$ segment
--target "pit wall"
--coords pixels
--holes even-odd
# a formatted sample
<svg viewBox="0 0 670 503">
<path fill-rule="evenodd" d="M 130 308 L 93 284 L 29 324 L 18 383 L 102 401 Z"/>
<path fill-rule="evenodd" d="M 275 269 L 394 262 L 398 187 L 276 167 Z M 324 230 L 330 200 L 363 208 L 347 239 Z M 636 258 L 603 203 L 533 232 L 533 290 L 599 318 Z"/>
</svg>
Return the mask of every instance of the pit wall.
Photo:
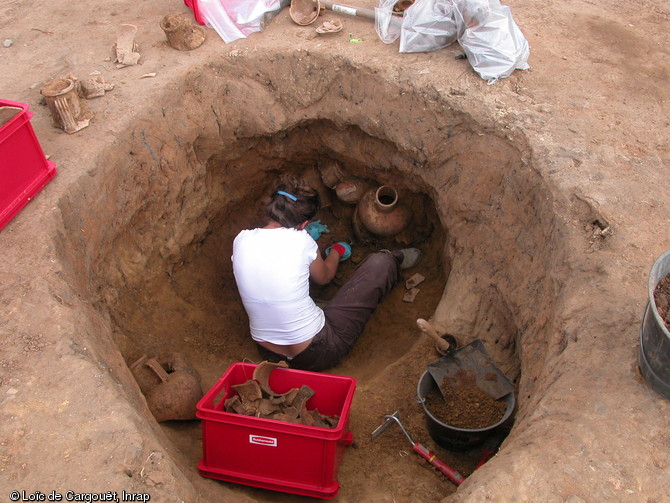
<svg viewBox="0 0 670 503">
<path fill-rule="evenodd" d="M 551 327 L 564 282 L 560 265 L 564 260 L 560 222 L 555 218 L 552 195 L 533 168 L 533 160 L 523 137 L 510 137 L 498 125 L 478 123 L 433 90 L 392 83 L 343 59 L 331 58 L 326 63 L 302 50 L 290 55 L 249 56 L 243 65 L 237 57 L 197 70 L 161 100 L 161 105 L 143 112 L 128 131 L 120 134 L 98 160 L 96 167 L 59 201 L 64 225 L 57 244 L 68 278 L 83 298 L 90 299 L 104 328 L 91 344 L 109 347 L 111 339 L 123 352 L 130 344 L 121 333 L 111 333 L 109 313 L 118 310 L 119 291 L 139 291 L 148 278 L 165 274 L 194 255 L 223 207 L 244 204 L 256 179 L 258 190 L 265 184 L 264 174 L 295 154 L 282 151 L 282 136 L 298 128 L 305 137 L 305 152 L 310 152 L 310 137 L 318 148 L 356 162 L 374 172 L 376 177 L 403 175 L 432 197 L 449 238 L 444 260 L 452 261 L 452 273 L 433 319 L 440 330 L 466 337 L 482 333 L 506 373 L 519 380 L 517 426 L 522 423 L 543 392 L 538 383 L 551 382 L 544 374 L 546 359 L 564 349 Z M 118 366 L 114 376 L 128 392 L 129 401 L 146 416 L 141 396 L 128 370 Z M 382 147 L 352 149 L 351 134 L 371 137 L 375 145 L 387 145 L 385 155 L 379 156 Z M 249 159 L 266 159 L 268 163 L 249 163 Z M 99 354 L 112 358 L 107 350 Z"/>
</svg>

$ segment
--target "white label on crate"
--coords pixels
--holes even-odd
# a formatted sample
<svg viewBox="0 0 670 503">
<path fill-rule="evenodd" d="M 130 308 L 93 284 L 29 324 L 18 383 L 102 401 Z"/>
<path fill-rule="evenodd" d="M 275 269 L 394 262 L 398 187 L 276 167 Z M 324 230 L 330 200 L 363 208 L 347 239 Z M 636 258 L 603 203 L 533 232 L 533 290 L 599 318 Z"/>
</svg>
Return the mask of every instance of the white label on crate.
<svg viewBox="0 0 670 503">
<path fill-rule="evenodd" d="M 249 442 L 253 444 L 270 446 L 277 447 L 277 440 L 276 438 L 260 436 L 259 435 L 249 434 Z"/>
</svg>

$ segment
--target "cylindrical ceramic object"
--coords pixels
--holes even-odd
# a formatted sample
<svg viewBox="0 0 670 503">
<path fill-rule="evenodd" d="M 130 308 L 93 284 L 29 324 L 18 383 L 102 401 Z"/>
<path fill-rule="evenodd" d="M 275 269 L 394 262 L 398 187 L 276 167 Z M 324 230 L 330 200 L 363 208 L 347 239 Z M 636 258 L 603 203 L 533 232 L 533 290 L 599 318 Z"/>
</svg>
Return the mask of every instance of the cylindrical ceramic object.
<svg viewBox="0 0 670 503">
<path fill-rule="evenodd" d="M 77 122 L 82 112 L 78 94 L 77 93 L 75 80 L 68 77 L 53 80 L 46 85 L 41 89 L 41 93 L 44 97 L 52 116 L 53 122 L 68 133 L 72 133 L 78 130 Z"/>
<path fill-rule="evenodd" d="M 160 25 L 166 36 L 169 44 L 172 48 L 182 51 L 191 50 L 201 46 L 205 39 L 205 32 L 203 28 L 192 23 L 190 18 L 180 13 L 178 14 L 168 14 L 161 20 Z"/>
<path fill-rule="evenodd" d="M 363 181 L 355 178 L 348 178 L 334 186 L 337 197 L 343 202 L 354 205 L 359 201 L 369 186 Z"/>
<path fill-rule="evenodd" d="M 337 161 L 334 160 L 327 162 L 319 168 L 322 180 L 325 185 L 329 188 L 333 188 L 344 179 L 345 176 Z"/>
</svg>

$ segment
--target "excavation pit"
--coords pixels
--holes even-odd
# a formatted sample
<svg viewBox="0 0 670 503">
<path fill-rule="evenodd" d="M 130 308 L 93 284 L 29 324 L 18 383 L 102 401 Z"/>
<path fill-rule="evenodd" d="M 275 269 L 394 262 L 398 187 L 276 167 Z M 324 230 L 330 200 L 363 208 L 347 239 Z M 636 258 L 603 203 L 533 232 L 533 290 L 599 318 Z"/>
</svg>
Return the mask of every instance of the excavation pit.
<svg viewBox="0 0 670 503">
<path fill-rule="evenodd" d="M 663 62 L 662 7 L 651 15 L 642 3 L 545 6 L 517 1 L 511 8 L 531 47 L 531 71 L 517 72 L 491 86 L 474 73 L 456 46 L 425 54 L 398 54 L 397 45 L 379 43 L 372 22 L 343 17 L 344 31 L 326 38 L 294 23 L 283 9 L 263 33 L 226 45 L 212 31 L 199 49 L 186 52 L 170 48 L 158 23 L 176 5 L 161 1 L 118 5 L 81 3 L 30 9 L 12 2 L 2 11 L 14 45 L 5 49 L 13 68 L 0 77 L 11 99 L 30 104 L 34 129 L 48 159 L 59 167 L 59 175 L 2 230 L 0 379 L 3 427 L 0 474 L 4 490 L 145 493 L 155 501 L 258 500 L 283 497 L 203 480 L 195 472 L 197 422 L 157 424 L 148 412 L 121 352 L 145 340 L 153 348 L 164 334 L 148 333 L 133 341 L 115 326 L 151 325 L 125 295 L 144 282 L 157 289 L 156 275 L 169 275 L 199 259 L 218 223 L 195 206 L 218 197 L 217 209 L 245 203 L 230 196 L 232 188 L 198 180 L 219 175 L 203 164 L 236 151 L 240 162 L 220 169 L 246 168 L 260 181 L 267 172 L 245 161 L 239 147 L 313 125 L 335 136 L 315 139 L 325 158 L 360 158 L 364 164 L 401 175 L 433 204 L 444 234 L 442 294 L 427 316 L 441 332 L 488 334 L 487 316 L 509 321 L 509 330 L 491 329 L 514 337 L 492 338 L 491 351 L 518 379 L 516 423 L 499 452 L 456 490 L 407 446 L 407 439 L 392 428 L 374 444 L 365 437 L 399 406 L 399 416 L 415 439 L 431 444 L 414 401 L 418 364 L 435 358 L 434 348 L 413 328 L 397 327 L 387 337 L 415 333 L 414 345 L 395 361 L 393 344 L 379 348 L 394 362 L 385 369 L 362 377 L 350 412 L 357 444 L 347 448 L 340 474 L 340 501 L 484 501 L 663 501 L 669 493 L 668 404 L 637 372 L 641 327 L 649 268 L 667 247 L 658 222 L 667 221 L 665 126 L 665 65 L 643 65 L 640 60 Z M 67 75 L 84 79 L 95 71 L 116 87 L 88 103 L 95 115 L 88 127 L 70 136 L 53 126 L 47 106 L 40 106 L 39 88 L 51 79 Z M 136 24 L 142 64 L 118 69 L 108 55 L 119 24 Z M 399 156 L 389 161 L 371 152 L 349 154 L 346 129 L 392 146 Z M 194 319 L 193 307 L 176 301 Z M 212 309 L 236 302 L 223 298 Z"/>
<path fill-rule="evenodd" d="M 466 341 L 481 337 L 505 374 L 518 383 L 522 366 L 516 346 L 522 332 L 552 313 L 547 294 L 556 286 L 544 280 L 544 264 L 552 260 L 549 250 L 537 254 L 554 223 L 546 191 L 523 152 L 523 147 L 470 120 L 442 102 L 433 102 L 419 92 L 408 92 L 349 67 L 321 78 L 321 87 L 291 97 L 275 89 L 291 89 L 305 77 L 294 73 L 311 69 L 289 57 L 261 76 L 231 75 L 232 68 L 212 68 L 184 81 L 182 94 L 166 96 L 160 112 L 138 117 L 117 147 L 106 152 L 94 173 L 60 201 L 66 230 L 60 247 L 72 279 L 90 295 L 125 363 L 130 364 L 143 354 L 154 356 L 169 350 L 182 353 L 199 372 L 206 391 L 234 361 L 260 361 L 249 335 L 246 315 L 235 288 L 230 259 L 233 239 L 241 229 L 263 225 L 257 202 L 267 195 L 277 174 L 287 171 L 308 178 L 322 193 L 323 207 L 317 217 L 332 230 L 319 239 L 323 249 L 331 240 L 353 242 L 353 254 L 331 286 L 312 290 L 314 298 L 326 301 L 365 255 L 381 248 L 421 247 L 425 256 L 415 271 L 426 277 L 414 302 L 403 302 L 404 280 L 381 304 L 353 351 L 331 372 L 355 377 L 360 383 L 351 423 L 359 448 L 349 449 L 339 477 L 344 495 L 351 490 L 362 501 L 374 501 L 391 483 L 395 495 L 423 493 L 425 500 L 438 500 L 456 489 L 422 464 L 394 459 L 398 449 L 407 449 L 398 434 L 370 443 L 368 435 L 383 415 L 398 410 L 417 438 L 428 438 L 419 405 L 414 401 L 416 380 L 436 355 L 433 345 L 419 334 L 415 319 L 433 317 L 437 327 Z M 335 163 L 339 178 L 353 177 L 367 187 L 393 186 L 395 197 L 413 209 L 412 225 L 396 235 L 365 240 L 354 232 L 354 203 L 341 200 L 328 179 Z M 162 431 L 183 472 L 190 476 L 206 500 L 215 500 L 232 490 L 258 501 L 275 501 L 276 495 L 256 489 L 199 480 L 192 475 L 202 450 L 198 421 L 163 423 Z M 441 457 L 468 476 L 480 458 L 478 449 L 456 455 L 440 452 Z M 367 89 L 382 86 L 385 95 L 398 96 L 398 103 L 389 111 L 367 96 Z M 391 480 L 383 482 L 379 466 L 396 470 Z M 360 479 L 360 472 L 380 479 L 376 485 Z M 142 396 L 133 389 L 135 405 L 143 412 Z M 398 119 L 411 125 L 399 135 L 396 127 Z M 528 363 L 527 373 L 540 371 Z M 345 74 L 356 73 L 356 84 Z M 529 396 L 520 396 L 521 408 Z M 80 194 L 101 194 L 96 199 Z"/>
</svg>

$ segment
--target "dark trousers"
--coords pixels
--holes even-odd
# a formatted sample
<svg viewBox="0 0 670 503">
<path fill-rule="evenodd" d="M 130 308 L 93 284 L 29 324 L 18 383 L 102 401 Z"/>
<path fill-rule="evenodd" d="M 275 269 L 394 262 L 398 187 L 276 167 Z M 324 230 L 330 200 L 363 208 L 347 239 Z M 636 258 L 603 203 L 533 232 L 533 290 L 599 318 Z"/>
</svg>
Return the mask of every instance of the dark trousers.
<svg viewBox="0 0 670 503">
<path fill-rule="evenodd" d="M 258 345 L 259 352 L 264 359 L 273 362 L 284 360 L 293 368 L 312 371 L 322 371 L 333 367 L 352 349 L 370 317 L 382 299 L 398 282 L 400 277 L 399 264 L 402 259 L 401 255 L 385 251 L 370 254 L 360 263 L 352 275 L 323 310 L 325 315 L 325 325 L 315 336 L 307 348 L 290 360 L 263 347 Z"/>
</svg>

